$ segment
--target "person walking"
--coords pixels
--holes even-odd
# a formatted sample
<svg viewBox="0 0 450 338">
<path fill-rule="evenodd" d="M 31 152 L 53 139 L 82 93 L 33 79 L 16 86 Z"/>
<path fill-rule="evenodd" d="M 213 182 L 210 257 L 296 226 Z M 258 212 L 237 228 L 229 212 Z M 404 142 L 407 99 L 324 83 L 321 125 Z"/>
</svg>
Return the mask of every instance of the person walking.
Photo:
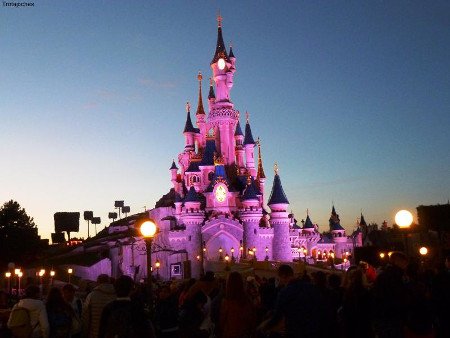
<svg viewBox="0 0 450 338">
<path fill-rule="evenodd" d="M 46 306 L 50 329 L 49 334 L 49 338 L 71 338 L 73 320 L 75 320 L 75 312 L 69 304 L 65 301 L 63 297 L 60 289 L 54 287 L 50 289 L 47 299 Z"/>
<path fill-rule="evenodd" d="M 90 338 L 97 338 L 100 322 L 101 315 L 104 308 L 108 303 L 116 299 L 116 294 L 113 286 L 110 282 L 109 276 L 105 274 L 100 274 L 97 279 L 97 285 L 87 297 L 83 306 L 82 317 L 83 337 Z"/>
<path fill-rule="evenodd" d="M 251 336 L 256 326 L 256 310 L 247 295 L 244 286 L 243 278 L 239 272 L 231 272 L 228 277 L 226 285 L 225 297 L 222 300 L 220 310 L 219 331 L 219 337 L 224 338 L 246 338 Z"/>
<path fill-rule="evenodd" d="M 20 308 L 25 308 L 28 312 L 30 319 L 30 323 L 32 330 L 32 338 L 49 338 L 49 325 L 46 308 L 42 300 L 39 299 L 40 294 L 40 290 L 38 286 L 34 285 L 29 285 L 25 290 L 25 297 L 18 302 L 13 308 L 10 315 L 8 323 L 8 327 L 11 327 L 12 322 L 15 309 Z"/>
</svg>

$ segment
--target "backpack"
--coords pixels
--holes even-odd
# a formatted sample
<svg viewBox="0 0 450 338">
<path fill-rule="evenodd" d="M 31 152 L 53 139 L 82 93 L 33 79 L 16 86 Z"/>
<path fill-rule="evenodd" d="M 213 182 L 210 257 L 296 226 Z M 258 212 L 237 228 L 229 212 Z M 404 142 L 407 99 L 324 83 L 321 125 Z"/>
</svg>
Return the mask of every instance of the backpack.
<svg viewBox="0 0 450 338">
<path fill-rule="evenodd" d="M 20 338 L 30 338 L 33 332 L 33 328 L 31 325 L 31 318 L 29 310 L 27 308 L 19 306 L 14 306 L 11 312 L 7 325 L 11 332 L 13 337 Z"/>
<path fill-rule="evenodd" d="M 117 307 L 112 309 L 112 310 L 107 321 L 105 336 L 107 338 L 118 338 L 133 337 L 135 336 L 133 324 L 133 320 L 130 309 L 129 307 Z"/>
<path fill-rule="evenodd" d="M 66 338 L 70 337 L 71 333 L 72 323 L 72 316 L 64 311 L 61 310 L 57 311 L 49 311 L 48 316 L 50 328 L 50 337 L 55 338 Z"/>
</svg>

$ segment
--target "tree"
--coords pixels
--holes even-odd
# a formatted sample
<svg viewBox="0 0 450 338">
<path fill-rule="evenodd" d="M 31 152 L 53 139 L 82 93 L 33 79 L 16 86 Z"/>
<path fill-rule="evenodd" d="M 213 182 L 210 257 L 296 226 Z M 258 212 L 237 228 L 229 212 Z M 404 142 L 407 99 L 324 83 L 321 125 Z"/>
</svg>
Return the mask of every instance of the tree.
<svg viewBox="0 0 450 338">
<path fill-rule="evenodd" d="M 0 267 L 4 268 L 9 262 L 13 262 L 19 265 L 26 265 L 36 260 L 38 254 L 42 251 L 43 247 L 39 236 L 37 227 L 32 217 L 28 216 L 24 208 L 22 208 L 18 202 L 11 200 L 3 204 L 0 210 Z"/>
</svg>

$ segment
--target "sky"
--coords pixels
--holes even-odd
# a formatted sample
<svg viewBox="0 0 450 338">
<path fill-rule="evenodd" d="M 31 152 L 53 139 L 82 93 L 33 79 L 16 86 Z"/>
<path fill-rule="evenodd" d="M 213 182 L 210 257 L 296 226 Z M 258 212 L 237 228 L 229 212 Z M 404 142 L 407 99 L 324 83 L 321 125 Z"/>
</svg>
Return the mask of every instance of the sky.
<svg viewBox="0 0 450 338">
<path fill-rule="evenodd" d="M 169 166 L 184 147 L 185 102 L 190 100 L 195 110 L 197 99 L 197 72 L 201 70 L 206 80 L 211 74 L 209 64 L 214 54 L 217 35 L 217 11 L 222 14 L 224 41 L 232 43 L 237 62 L 231 98 L 241 115 L 248 110 L 254 137 L 260 136 L 268 191 L 272 187 L 274 162 L 278 163 L 281 180 L 292 210 L 298 220 L 306 217 L 306 208 L 321 230 L 327 230 L 332 202 L 340 216 L 342 225 L 351 232 L 362 210 L 367 222 L 392 224 L 396 210 L 407 208 L 414 213 L 417 205 L 446 204 L 450 196 L 450 3 L 445 1 L 64 1 L 34 1 L 34 7 L 7 7 L 0 3 L 0 204 L 14 198 L 34 219 L 42 237 L 48 238 L 54 230 L 53 213 L 60 211 L 92 211 L 103 220 L 98 231 L 108 224 L 108 212 L 114 211 L 114 200 L 124 200 L 134 213 L 153 208 L 157 200 L 171 188 Z M 86 236 L 87 226 L 81 216 L 79 236 Z M 202 88 L 207 92 L 207 80 Z"/>
</svg>

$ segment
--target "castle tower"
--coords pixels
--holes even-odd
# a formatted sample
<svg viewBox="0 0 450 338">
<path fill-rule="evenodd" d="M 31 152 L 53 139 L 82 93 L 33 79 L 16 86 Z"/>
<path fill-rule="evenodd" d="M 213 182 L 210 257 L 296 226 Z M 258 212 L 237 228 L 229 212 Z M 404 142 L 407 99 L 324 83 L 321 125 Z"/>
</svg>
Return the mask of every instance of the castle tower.
<svg viewBox="0 0 450 338">
<path fill-rule="evenodd" d="M 177 175 L 178 167 L 176 165 L 174 159 L 172 163 L 172 164 L 169 170 L 170 170 L 171 174 L 171 183 L 172 183 L 175 190 L 176 192 Z"/>
<path fill-rule="evenodd" d="M 184 200 L 184 212 L 182 216 L 183 221 L 186 226 L 187 239 L 186 246 L 186 250 L 188 253 L 188 257 L 194 258 L 202 253 L 200 251 L 202 246 L 201 239 L 201 228 L 204 218 L 204 212 L 200 208 L 201 203 L 198 195 L 193 186 L 191 186 Z M 201 262 L 195 259 L 191 259 L 191 272 L 192 276 L 199 276 L 201 272 Z"/>
<path fill-rule="evenodd" d="M 213 78 L 216 88 L 214 104 L 210 101 L 211 105 L 209 115 L 209 125 L 214 129 L 216 137 L 216 146 L 226 166 L 235 164 L 235 147 L 234 136 L 235 130 L 239 117 L 239 112 L 233 109 L 234 106 L 230 99 L 230 91 L 233 85 L 233 77 L 235 70 L 235 59 L 233 54 L 233 60 L 231 60 L 227 53 L 223 40 L 222 33 L 222 18 L 219 14 L 218 19 L 218 31 L 216 49 L 211 63 L 211 67 L 213 72 Z"/>
<path fill-rule="evenodd" d="M 198 145 L 200 151 L 201 151 L 205 148 L 206 138 L 206 116 L 203 105 L 202 92 L 202 77 L 203 79 L 201 72 L 199 72 L 197 78 L 199 82 L 199 88 L 198 101 L 196 115 L 196 122 L 200 132 L 196 135 L 196 141 Z"/>
<path fill-rule="evenodd" d="M 260 249 L 259 236 L 258 238 L 259 223 L 262 217 L 262 209 L 250 174 L 247 178 L 247 184 L 242 196 L 241 197 L 242 208 L 240 211 L 241 220 L 243 224 L 244 232 L 243 237 L 244 255 L 246 255 L 248 250 L 254 247 Z"/>
<path fill-rule="evenodd" d="M 291 261 L 292 259 L 291 244 L 289 238 L 289 218 L 287 210 L 289 206 L 289 202 L 284 192 L 278 172 L 278 167 L 275 163 L 275 175 L 271 194 L 268 203 L 269 208 L 271 209 L 270 218 L 270 222 L 271 226 L 274 230 L 273 245 L 273 259 L 281 261 Z"/>
<path fill-rule="evenodd" d="M 239 169 L 244 168 L 245 168 L 244 157 L 245 153 L 243 144 L 244 136 L 242 132 L 242 131 L 239 120 L 238 121 L 236 126 L 235 135 L 234 133 L 236 148 L 235 147 L 236 157 L 236 164 Z M 244 174 L 244 171 L 239 173 Z"/>
<path fill-rule="evenodd" d="M 251 128 L 249 122 L 249 115 L 250 114 L 246 113 L 246 119 L 245 134 L 244 143 L 246 159 L 246 167 L 248 171 L 253 176 L 251 177 L 256 177 L 256 173 L 254 157 L 254 152 L 255 142 L 253 138 Z"/>
<path fill-rule="evenodd" d="M 195 151 L 195 144 L 194 142 L 197 131 L 193 126 L 190 114 L 190 105 L 188 101 L 186 104 L 187 119 L 186 117 L 185 127 L 183 133 L 185 137 L 185 152 Z"/>
<path fill-rule="evenodd" d="M 213 81 L 211 77 L 210 80 L 210 84 L 208 98 L 208 111 L 211 112 L 213 108 L 215 101 L 215 94 L 213 85 Z"/>
<path fill-rule="evenodd" d="M 264 200 L 264 191 L 266 178 L 263 167 L 261 153 L 261 144 L 259 136 L 256 142 L 258 146 L 258 169 L 256 178 L 258 182 L 260 191 L 262 195 L 262 204 Z"/>
<path fill-rule="evenodd" d="M 310 218 L 309 214 L 309 210 L 307 210 L 307 216 L 305 221 L 303 225 L 302 232 L 307 235 L 310 235 L 314 233 L 315 231 L 315 227 Z"/>
<path fill-rule="evenodd" d="M 346 249 L 347 237 L 346 238 L 345 230 L 341 225 L 339 216 L 336 212 L 334 205 L 333 204 L 331 215 L 329 220 L 330 230 L 330 231 L 332 235 L 333 241 L 335 244 L 336 252 L 336 256 L 341 258 L 343 253 Z"/>
</svg>

